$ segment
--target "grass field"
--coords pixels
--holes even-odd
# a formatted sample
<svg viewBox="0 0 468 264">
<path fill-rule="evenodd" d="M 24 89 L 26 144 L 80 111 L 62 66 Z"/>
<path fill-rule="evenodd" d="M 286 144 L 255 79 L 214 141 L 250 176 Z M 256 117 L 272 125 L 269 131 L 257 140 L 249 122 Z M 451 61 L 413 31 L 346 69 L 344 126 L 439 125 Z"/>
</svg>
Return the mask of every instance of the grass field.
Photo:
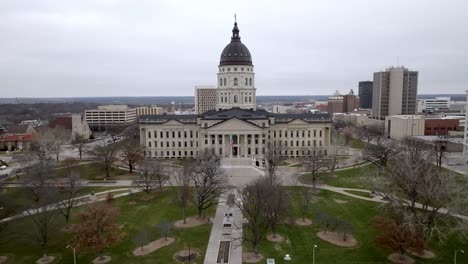
<svg viewBox="0 0 468 264">
<path fill-rule="evenodd" d="M 105 177 L 105 171 L 102 164 L 98 162 L 94 162 L 90 163 L 82 164 L 75 166 L 75 168 L 80 171 L 82 180 L 95 180 L 104 179 Z M 124 170 L 119 168 L 113 168 L 111 172 L 110 177 L 107 179 L 112 179 L 118 176 L 124 175 L 128 173 L 128 170 Z M 60 176 L 64 175 L 65 171 L 64 167 L 57 170 L 57 175 Z"/>
<path fill-rule="evenodd" d="M 279 233 L 287 238 L 285 241 L 279 244 L 267 241 L 266 240 L 261 243 L 260 252 L 265 258 L 275 258 L 277 263 L 283 263 L 283 257 L 287 254 L 291 254 L 292 261 L 287 263 L 302 264 L 308 264 L 312 263 L 312 249 L 314 244 L 318 245 L 316 253 L 316 263 L 328 263 L 332 264 L 337 263 L 357 264 L 364 263 L 390 263 L 386 259 L 389 253 L 376 248 L 373 243 L 373 237 L 377 232 L 372 227 L 372 220 L 379 212 L 378 204 L 357 199 L 326 191 L 321 191 L 315 198 L 308 216 L 313 221 L 318 212 L 322 210 L 352 224 L 354 228 L 355 238 L 360 242 L 355 248 L 342 248 L 321 240 L 315 235 L 320 229 L 316 224 L 308 227 L 303 227 L 287 224 L 282 225 L 279 229 Z M 468 245 L 467 241 L 463 242 L 454 234 L 445 244 L 437 244 L 434 239 L 430 244 L 430 249 L 436 253 L 437 257 L 432 260 L 425 260 L 415 257 L 416 263 L 453 263 L 453 253 L 455 249 L 467 249 Z M 300 217 L 300 193 L 298 187 L 288 188 L 292 202 L 291 212 L 287 215 Z M 458 259 L 458 263 L 468 263 L 468 255 L 459 254 Z M 249 250 L 248 245 L 243 248 Z"/>
<path fill-rule="evenodd" d="M 354 168 L 350 168 L 341 170 L 337 170 L 334 174 L 328 173 L 319 173 L 319 183 L 325 184 L 338 187 L 355 188 L 370 189 L 374 188 L 370 178 L 366 177 L 366 173 L 370 171 L 376 169 L 371 165 L 364 165 Z M 305 183 L 312 183 L 312 178 L 311 174 L 303 174 L 301 177 L 301 181 Z"/>
<path fill-rule="evenodd" d="M 155 199 L 147 201 L 140 199 L 146 194 L 140 193 L 116 199 L 113 203 L 120 209 L 120 215 L 117 220 L 125 234 L 124 239 L 117 245 L 106 250 L 104 254 L 112 256 L 112 263 L 178 263 L 172 258 L 175 253 L 187 246 L 197 250 L 202 254 L 202 258 L 194 263 L 201 263 L 206 249 L 211 229 L 209 224 L 182 230 L 172 230 L 170 236 L 175 237 L 176 242 L 146 256 L 136 257 L 131 253 L 137 246 L 132 241 L 133 236 L 142 228 L 154 229 L 156 233 L 154 239 L 161 238 L 154 227 L 159 223 L 167 221 L 172 222 L 181 219 L 181 208 L 175 204 L 175 189 L 171 188 L 164 192 L 154 193 Z M 29 220 L 24 218 L 9 226 L 9 229 L 22 234 L 21 238 L 3 245 L 0 249 L 0 255 L 8 255 L 11 259 L 6 263 L 34 263 L 41 255 L 40 247 L 32 240 L 27 237 L 33 231 L 30 227 Z M 55 226 L 57 230 L 51 237 L 51 242 L 49 248 L 49 254 L 57 257 L 56 263 L 73 263 L 73 258 L 71 250 L 65 248 L 70 238 L 70 234 L 60 231 L 65 225 L 63 217 L 58 216 Z M 78 256 L 78 263 L 90 263 L 98 254 L 90 254 Z M 191 206 L 188 210 L 188 215 L 196 215 L 196 209 Z M 85 210 L 85 206 L 75 210 L 72 215 L 76 217 L 77 213 L 81 210 Z M 213 216 L 215 208 L 211 208 L 207 213 Z M 136 201 L 135 205 L 130 201 Z M 73 217 L 72 222 L 76 221 Z"/>
</svg>

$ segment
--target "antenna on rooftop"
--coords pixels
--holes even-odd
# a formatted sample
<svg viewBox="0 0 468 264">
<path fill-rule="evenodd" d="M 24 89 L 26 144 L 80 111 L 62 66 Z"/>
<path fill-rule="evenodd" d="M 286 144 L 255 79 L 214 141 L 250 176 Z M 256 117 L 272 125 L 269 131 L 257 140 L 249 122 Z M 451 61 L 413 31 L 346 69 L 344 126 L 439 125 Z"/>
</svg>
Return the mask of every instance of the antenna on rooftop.
<svg viewBox="0 0 468 264">
<path fill-rule="evenodd" d="M 234 14 L 235 22 L 237 22 L 237 17 L 235 12 Z"/>
</svg>

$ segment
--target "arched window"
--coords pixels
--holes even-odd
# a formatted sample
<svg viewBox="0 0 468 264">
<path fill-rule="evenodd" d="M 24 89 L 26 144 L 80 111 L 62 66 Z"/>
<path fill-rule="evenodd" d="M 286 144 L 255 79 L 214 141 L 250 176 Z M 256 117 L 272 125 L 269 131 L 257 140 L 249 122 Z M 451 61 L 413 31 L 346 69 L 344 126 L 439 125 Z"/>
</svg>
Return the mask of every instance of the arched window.
<svg viewBox="0 0 468 264">
<path fill-rule="evenodd" d="M 252 97 L 249 96 L 249 101 L 251 104 L 252 100 Z"/>
<path fill-rule="evenodd" d="M 220 78 L 219 83 L 220 86 L 222 86 L 223 82 L 222 78 Z"/>
<path fill-rule="evenodd" d="M 223 103 L 223 97 L 221 97 L 221 103 Z"/>
<path fill-rule="evenodd" d="M 234 95 L 234 103 L 237 103 L 238 101 L 238 96 L 236 95 Z"/>
<path fill-rule="evenodd" d="M 227 82 L 226 83 L 226 78 L 224 78 L 224 86 L 226 86 Z"/>
<path fill-rule="evenodd" d="M 248 84 L 248 78 L 245 78 L 245 86 L 249 85 Z"/>
<path fill-rule="evenodd" d="M 237 86 L 238 84 L 238 78 L 234 78 L 234 86 Z"/>
<path fill-rule="evenodd" d="M 249 85 L 252 86 L 252 78 L 249 78 Z"/>
</svg>

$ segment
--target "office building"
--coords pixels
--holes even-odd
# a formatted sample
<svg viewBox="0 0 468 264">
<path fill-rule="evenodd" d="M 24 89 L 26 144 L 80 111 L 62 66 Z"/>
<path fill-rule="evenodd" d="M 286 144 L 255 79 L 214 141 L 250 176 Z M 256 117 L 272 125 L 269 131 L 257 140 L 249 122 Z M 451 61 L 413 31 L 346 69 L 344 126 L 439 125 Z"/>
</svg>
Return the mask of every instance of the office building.
<svg viewBox="0 0 468 264">
<path fill-rule="evenodd" d="M 99 109 L 85 110 L 85 119 L 88 124 L 92 129 L 97 128 L 103 128 L 107 126 L 122 125 L 127 125 L 132 123 L 136 121 L 137 114 L 135 108 L 130 108 L 126 105 L 105 105 L 97 107 Z"/>
<path fill-rule="evenodd" d="M 358 93 L 360 101 L 360 108 L 369 109 L 373 108 L 372 107 L 372 96 L 373 82 L 371 81 L 361 81 L 363 82 L 359 82 L 359 89 Z"/>
<path fill-rule="evenodd" d="M 201 114 L 208 111 L 213 110 L 215 110 L 217 105 L 218 99 L 218 91 L 216 87 L 217 86 L 196 86 L 195 89 L 195 113 L 197 114 Z"/>
<path fill-rule="evenodd" d="M 411 71 L 403 67 L 393 67 L 383 71 L 374 73 L 373 89 L 372 94 L 373 98 L 372 103 L 372 117 L 378 119 L 385 119 L 386 116 L 399 115 L 412 115 L 416 114 L 416 98 L 418 86 L 418 71 Z"/>
</svg>

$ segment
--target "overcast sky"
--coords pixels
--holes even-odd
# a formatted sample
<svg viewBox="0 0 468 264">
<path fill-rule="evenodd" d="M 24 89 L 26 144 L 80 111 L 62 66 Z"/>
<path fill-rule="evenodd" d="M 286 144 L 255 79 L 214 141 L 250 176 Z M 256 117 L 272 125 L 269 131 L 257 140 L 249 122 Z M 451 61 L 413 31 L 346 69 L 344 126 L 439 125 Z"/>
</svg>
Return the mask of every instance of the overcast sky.
<svg viewBox="0 0 468 264">
<path fill-rule="evenodd" d="M 419 72 L 419 93 L 463 93 L 468 87 L 468 0 L 403 0 L 381 1 L 377 0 L 265 1 L 242 0 L 186 1 L 171 0 L 165 1 L 120 1 L 102 0 L 58 1 L 2 0 L 0 6 L 0 97 L 140 96 L 193 95 L 194 86 L 215 84 L 220 52 L 229 43 L 233 22 L 233 13 L 237 14 L 242 41 L 250 49 L 255 67 L 257 95 L 326 95 L 338 90 L 345 92 L 356 88 L 359 81 L 372 79 L 372 73 L 399 64 Z"/>
</svg>

